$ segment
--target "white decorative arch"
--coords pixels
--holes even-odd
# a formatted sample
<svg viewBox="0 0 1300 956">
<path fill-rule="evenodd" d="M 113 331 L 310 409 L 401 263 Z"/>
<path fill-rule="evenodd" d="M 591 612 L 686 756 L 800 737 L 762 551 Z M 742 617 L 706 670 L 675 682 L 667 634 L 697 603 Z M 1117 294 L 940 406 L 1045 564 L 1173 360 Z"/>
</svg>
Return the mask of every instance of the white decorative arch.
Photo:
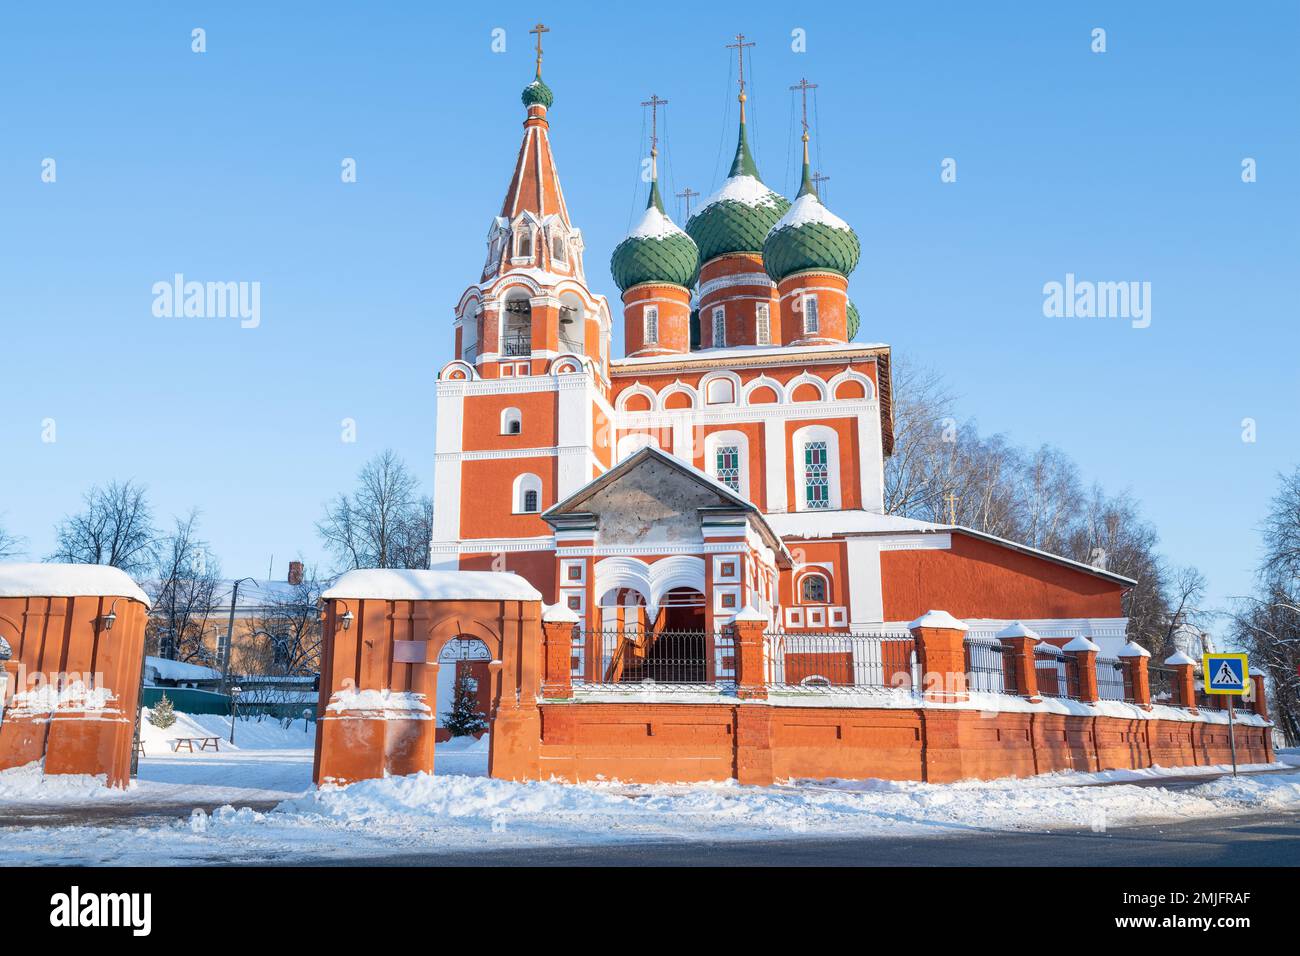
<svg viewBox="0 0 1300 956">
<path fill-rule="evenodd" d="M 635 383 L 621 391 L 616 401 L 616 408 L 620 411 L 626 411 L 627 401 L 633 395 L 644 395 L 650 402 L 650 411 L 655 411 L 659 408 L 657 392 L 639 382 Z"/>
<path fill-rule="evenodd" d="M 590 360 L 585 357 L 572 352 L 561 352 L 552 362 L 550 368 L 550 374 L 555 375 L 572 373 L 590 365 Z"/>
<path fill-rule="evenodd" d="M 801 385 L 808 384 L 813 386 L 818 392 L 820 401 L 826 401 L 829 396 L 826 380 L 806 371 L 791 379 L 786 388 L 785 398 L 786 402 L 792 402 L 795 392 Z"/>
<path fill-rule="evenodd" d="M 653 433 L 636 432 L 621 436 L 617 443 L 615 459 L 616 464 L 630 457 L 642 448 L 649 447 L 660 448 L 659 442 Z"/>
<path fill-rule="evenodd" d="M 609 557 L 596 562 L 594 569 L 594 591 L 598 600 L 611 590 L 625 588 L 636 590 L 646 599 L 647 615 L 652 619 L 657 616 L 659 607 L 665 595 L 674 588 L 690 588 L 705 594 L 705 563 L 703 558 L 696 556 L 676 555 L 650 563 L 636 558 L 624 557 Z"/>
<path fill-rule="evenodd" d="M 835 429 L 822 425 L 809 425 L 797 430 L 792 437 L 792 449 L 794 469 L 794 511 L 821 510 L 840 510 L 842 506 L 840 470 L 839 437 Z M 806 490 L 806 471 L 805 445 L 815 441 L 826 441 L 828 481 L 828 507 L 824 509 L 808 509 Z"/>
<path fill-rule="evenodd" d="M 678 379 L 660 392 L 658 396 L 658 407 L 667 409 L 667 397 L 673 394 L 682 393 L 687 395 L 690 400 L 692 408 L 698 408 L 700 404 L 700 395 L 692 386 Z"/>
<path fill-rule="evenodd" d="M 750 405 L 752 393 L 761 387 L 768 387 L 773 391 L 779 402 L 785 398 L 785 388 L 779 381 L 766 375 L 760 376 L 746 384 L 743 391 L 743 401 L 744 405 Z"/>
<path fill-rule="evenodd" d="M 742 384 L 739 375 L 733 372 L 720 370 L 707 374 L 701 378 L 698 388 L 705 406 L 736 404 L 742 393 Z M 721 398 L 716 401 L 714 397 L 718 387 L 713 384 L 724 380 L 730 382 L 730 399 Z"/>
<path fill-rule="evenodd" d="M 523 473 L 515 477 L 512 488 L 512 512 L 518 514 L 541 513 L 545 508 L 542 498 L 542 481 L 537 475 L 530 473 Z M 525 510 L 525 497 L 528 492 L 535 492 L 537 497 L 537 507 L 533 510 Z"/>
<path fill-rule="evenodd" d="M 847 381 L 853 381 L 859 383 L 863 388 L 865 400 L 874 400 L 876 396 L 875 386 L 870 377 L 851 369 L 846 369 L 831 378 L 827 384 L 830 396 L 834 397 L 840 385 Z"/>
<path fill-rule="evenodd" d="M 439 374 L 439 380 L 449 380 L 453 377 L 449 374 L 455 370 L 459 370 L 464 373 L 464 380 L 473 380 L 476 376 L 474 368 L 468 363 L 462 360 L 453 360 L 445 365 L 441 370 Z"/>
<path fill-rule="evenodd" d="M 748 501 L 750 496 L 749 438 L 742 430 L 727 430 L 709 433 L 704 440 L 704 461 L 706 473 L 717 480 L 722 480 L 718 473 L 717 462 L 717 448 L 732 445 L 737 446 L 739 459 L 739 486 L 738 493 Z"/>
</svg>

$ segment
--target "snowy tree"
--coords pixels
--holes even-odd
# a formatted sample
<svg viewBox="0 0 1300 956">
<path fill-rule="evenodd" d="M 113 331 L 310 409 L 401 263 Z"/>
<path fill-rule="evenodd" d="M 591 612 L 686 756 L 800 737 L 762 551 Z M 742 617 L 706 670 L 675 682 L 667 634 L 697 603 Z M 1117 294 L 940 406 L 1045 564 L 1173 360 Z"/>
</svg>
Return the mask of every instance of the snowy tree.
<svg viewBox="0 0 1300 956">
<path fill-rule="evenodd" d="M 350 494 L 340 494 L 326 506 L 325 516 L 317 525 L 318 532 L 329 550 L 336 555 L 340 570 L 360 568 L 427 568 L 429 563 L 429 545 L 432 527 L 432 500 L 418 495 L 418 482 L 395 452 L 387 449 L 369 461 L 359 473 L 357 488 Z"/>
<path fill-rule="evenodd" d="M 461 674 L 456 678 L 452 712 L 445 718 L 444 725 L 454 738 L 479 733 L 487 728 L 487 716 L 477 709 L 476 681 L 467 674 Z"/>
<path fill-rule="evenodd" d="M 164 692 L 161 697 L 150 710 L 148 719 L 151 725 L 161 729 L 170 728 L 177 720 L 172 703 Z"/>
</svg>

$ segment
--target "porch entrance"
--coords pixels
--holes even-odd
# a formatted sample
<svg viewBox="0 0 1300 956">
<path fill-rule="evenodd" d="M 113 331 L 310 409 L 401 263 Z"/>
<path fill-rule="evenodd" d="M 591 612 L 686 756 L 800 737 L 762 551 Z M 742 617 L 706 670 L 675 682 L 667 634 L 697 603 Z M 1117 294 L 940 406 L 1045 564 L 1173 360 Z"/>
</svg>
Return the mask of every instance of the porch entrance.
<svg viewBox="0 0 1300 956">
<path fill-rule="evenodd" d="M 589 652 L 592 657 L 589 681 L 599 684 L 702 684 L 709 681 L 710 642 L 705 629 L 705 596 L 694 588 L 680 587 L 666 592 L 658 609 L 651 615 L 644 596 L 635 589 L 621 588 L 608 591 L 600 603 L 600 630 L 590 635 Z"/>
</svg>

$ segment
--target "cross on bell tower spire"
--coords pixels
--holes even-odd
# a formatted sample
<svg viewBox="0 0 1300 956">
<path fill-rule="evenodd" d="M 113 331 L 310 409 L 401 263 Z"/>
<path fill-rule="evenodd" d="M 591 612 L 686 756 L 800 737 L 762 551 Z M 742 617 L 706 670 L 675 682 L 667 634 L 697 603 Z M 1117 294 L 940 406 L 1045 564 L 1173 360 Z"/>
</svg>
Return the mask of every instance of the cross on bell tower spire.
<svg viewBox="0 0 1300 956">
<path fill-rule="evenodd" d="M 648 101 L 642 101 L 641 105 L 651 107 L 652 113 L 651 153 L 652 167 L 652 176 L 657 180 L 657 112 L 658 106 L 667 105 L 668 101 L 660 98 L 654 93 Z"/>
<path fill-rule="evenodd" d="M 527 32 L 536 35 L 536 78 L 540 81 L 543 55 L 542 42 L 542 35 L 551 30 L 540 22 Z"/>
</svg>

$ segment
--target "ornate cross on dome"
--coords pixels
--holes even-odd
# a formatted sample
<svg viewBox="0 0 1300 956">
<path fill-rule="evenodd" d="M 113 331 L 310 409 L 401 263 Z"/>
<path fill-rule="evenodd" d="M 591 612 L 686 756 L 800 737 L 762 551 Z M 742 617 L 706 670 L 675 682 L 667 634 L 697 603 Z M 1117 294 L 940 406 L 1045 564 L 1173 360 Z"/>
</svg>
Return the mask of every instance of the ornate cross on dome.
<svg viewBox="0 0 1300 956">
<path fill-rule="evenodd" d="M 744 117 L 744 104 L 746 100 L 744 72 L 744 49 L 756 45 L 753 41 L 745 42 L 744 33 L 737 33 L 736 42 L 725 46 L 729 49 L 737 49 L 739 69 L 738 75 L 739 85 L 739 98 L 742 121 Z"/>
<path fill-rule="evenodd" d="M 819 199 L 821 195 L 821 183 L 829 180 L 831 177 L 824 175 L 817 171 L 810 178 Z"/>
<path fill-rule="evenodd" d="M 667 100 L 658 98 L 656 94 L 652 94 L 651 98 L 647 101 L 643 101 L 640 105 L 651 107 L 652 113 L 651 157 L 657 156 L 657 110 L 658 106 L 668 104 Z"/>
<path fill-rule="evenodd" d="M 798 84 L 791 86 L 790 90 L 800 90 L 802 99 L 802 125 L 804 138 L 807 138 L 809 126 L 807 118 L 807 97 L 808 91 L 817 88 L 817 84 L 808 82 L 805 78 L 801 78 Z"/>
<path fill-rule="evenodd" d="M 536 75 L 539 80 L 541 77 L 541 68 L 543 55 L 542 44 L 542 34 L 551 31 L 540 22 L 527 32 L 536 35 Z"/>
<path fill-rule="evenodd" d="M 702 194 L 688 187 L 681 192 L 674 194 L 679 198 L 684 199 L 685 205 L 685 218 L 690 219 L 690 206 L 692 198 Z"/>
</svg>

